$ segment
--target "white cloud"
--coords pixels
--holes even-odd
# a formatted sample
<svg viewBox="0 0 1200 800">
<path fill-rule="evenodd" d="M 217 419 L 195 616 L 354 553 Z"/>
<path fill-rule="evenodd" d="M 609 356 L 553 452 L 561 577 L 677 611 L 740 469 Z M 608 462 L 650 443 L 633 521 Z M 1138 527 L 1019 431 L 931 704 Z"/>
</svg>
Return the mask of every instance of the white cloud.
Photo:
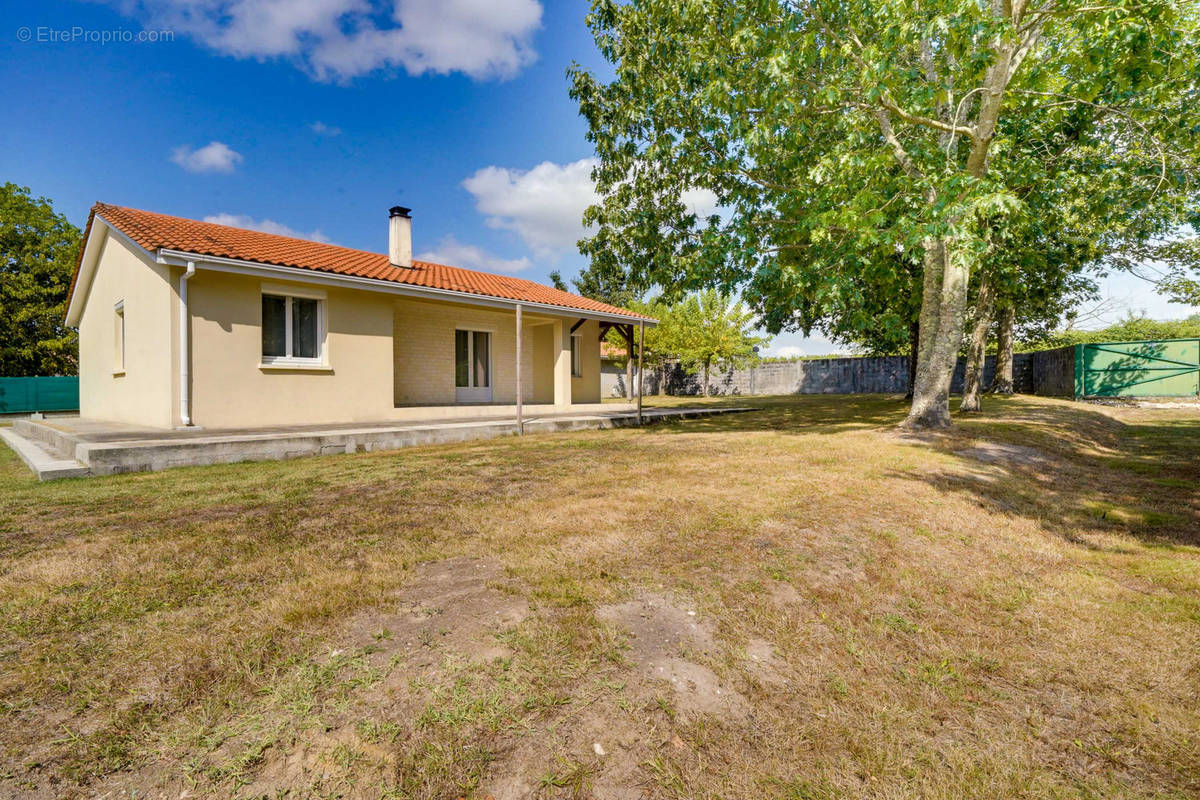
<svg viewBox="0 0 1200 800">
<path fill-rule="evenodd" d="M 188 171 L 197 173 L 208 172 L 231 173 L 244 157 L 221 142 L 213 141 L 208 144 L 197 149 L 187 145 L 176 147 L 172 152 L 171 161 Z"/>
<path fill-rule="evenodd" d="M 797 358 L 806 355 L 805 350 L 800 346 L 785 346 L 768 348 L 764 355 L 769 357 L 790 358 Z"/>
<path fill-rule="evenodd" d="M 504 259 L 490 254 L 478 247 L 458 242 L 453 236 L 447 236 L 441 240 L 437 248 L 415 255 L 416 260 L 448 265 L 489 272 L 516 273 L 527 269 L 533 264 L 527 256 L 516 259 Z"/>
<path fill-rule="evenodd" d="M 223 225 L 258 231 L 290 237 L 325 243 L 331 242 L 319 229 L 308 232 L 299 231 L 284 224 L 267 218 L 257 220 L 247 215 L 240 215 L 225 213 L 205 216 L 202 221 Z"/>
<path fill-rule="evenodd" d="M 462 73 L 477 79 L 510 78 L 537 58 L 531 39 L 541 25 L 542 5 L 536 0 L 393 0 L 388 4 L 385 0 L 109 0 L 148 27 L 165 28 L 192 37 L 216 51 L 241 58 L 289 58 L 321 80 L 344 80 L 387 68 L 403 68 L 411 75 Z"/>
<path fill-rule="evenodd" d="M 512 230 L 540 256 L 554 255 L 573 248 L 585 232 L 582 222 L 583 211 L 598 200 L 590 175 L 596 163 L 594 159 L 583 159 L 564 165 L 544 162 L 527 171 L 491 166 L 479 170 L 463 182 L 463 186 L 474 196 L 477 210 L 487 216 L 487 224 L 494 228 Z"/>
<path fill-rule="evenodd" d="M 308 126 L 311 131 L 318 136 L 331 137 L 339 136 L 342 132 L 341 128 L 328 125 L 320 121 L 315 121 Z"/>
<path fill-rule="evenodd" d="M 691 189 L 684 192 L 681 199 L 688 211 L 695 214 L 701 222 L 714 214 L 719 213 L 720 208 L 716 194 L 709 189 Z"/>
<path fill-rule="evenodd" d="M 588 232 L 582 224 L 582 216 L 587 207 L 600 201 L 590 175 L 598 163 L 593 157 L 561 165 L 546 161 L 529 170 L 490 166 L 479 170 L 462 183 L 474 197 L 477 210 L 486 215 L 489 227 L 514 231 L 540 257 L 552 257 L 573 249 L 578 241 Z M 688 210 L 703 219 L 719 211 L 716 195 L 708 189 L 692 189 L 684 193 L 681 199 Z"/>
</svg>

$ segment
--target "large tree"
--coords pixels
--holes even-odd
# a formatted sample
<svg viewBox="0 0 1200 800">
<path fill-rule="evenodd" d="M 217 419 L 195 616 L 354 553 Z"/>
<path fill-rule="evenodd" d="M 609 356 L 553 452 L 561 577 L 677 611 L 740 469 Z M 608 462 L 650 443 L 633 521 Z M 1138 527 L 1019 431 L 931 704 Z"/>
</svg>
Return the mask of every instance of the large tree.
<svg viewBox="0 0 1200 800">
<path fill-rule="evenodd" d="M 64 324 L 64 306 L 81 240 L 80 230 L 54 211 L 48 199 L 31 197 L 30 189 L 6 182 L 0 189 L 0 376 L 75 375 L 78 370 L 78 335 Z"/>
<path fill-rule="evenodd" d="M 973 0 L 762 0 L 748 4 L 714 0 L 596 0 L 588 20 L 599 49 L 616 70 L 608 83 L 577 67 L 572 85 L 600 160 L 595 176 L 603 200 L 584 217 L 598 229 L 580 248 L 609 275 L 613 264 L 647 282 L 692 289 L 708 286 L 742 293 L 780 327 L 788 327 L 807 281 L 796 273 L 851 275 L 889 249 L 921 264 L 922 290 L 916 384 L 908 425 L 933 427 L 949 425 L 949 387 L 962 342 L 969 281 L 987 253 L 987 231 L 1023 207 L 1014 185 L 1050 186 L 1064 197 L 1086 197 L 1099 189 L 1135 208 L 1156 196 L 1157 229 L 1169 230 L 1193 202 L 1186 187 L 1196 168 L 1197 9 L 1195 0 L 1130 2 Z M 1015 131 L 1076 112 L 1081 107 L 1100 109 L 1091 143 L 1105 169 L 1053 182 L 1053 153 L 1011 148 Z M 680 198 L 693 189 L 713 190 L 724 213 L 699 220 Z"/>
</svg>

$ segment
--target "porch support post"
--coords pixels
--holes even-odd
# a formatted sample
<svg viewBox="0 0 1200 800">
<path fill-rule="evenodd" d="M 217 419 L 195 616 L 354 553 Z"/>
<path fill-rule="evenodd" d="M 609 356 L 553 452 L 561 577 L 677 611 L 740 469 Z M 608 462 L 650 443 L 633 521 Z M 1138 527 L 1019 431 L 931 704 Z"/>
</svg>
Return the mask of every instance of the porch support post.
<svg viewBox="0 0 1200 800">
<path fill-rule="evenodd" d="M 570 343 L 571 337 L 568 331 L 568 323 L 564 320 L 554 320 L 553 325 L 553 334 L 555 345 L 554 372 L 554 405 L 564 409 L 572 404 L 572 374 L 571 370 Z"/>
<path fill-rule="evenodd" d="M 643 380 L 643 367 L 645 324 L 644 321 L 639 323 L 639 339 L 638 354 L 637 377 L 637 418 L 639 427 L 643 423 L 642 408 Z"/>
<path fill-rule="evenodd" d="M 522 374 L 522 306 L 518 303 L 515 307 L 516 313 L 516 361 L 515 366 L 516 400 L 517 430 L 518 435 L 523 435 Z"/>
</svg>

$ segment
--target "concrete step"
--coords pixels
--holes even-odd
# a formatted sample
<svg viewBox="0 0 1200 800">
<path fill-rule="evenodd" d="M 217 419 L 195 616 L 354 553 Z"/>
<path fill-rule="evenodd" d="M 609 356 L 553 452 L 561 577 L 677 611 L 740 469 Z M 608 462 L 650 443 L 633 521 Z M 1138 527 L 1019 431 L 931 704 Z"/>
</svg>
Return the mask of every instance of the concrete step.
<svg viewBox="0 0 1200 800">
<path fill-rule="evenodd" d="M 59 458 L 70 460 L 76 458 L 75 448 L 78 440 L 74 435 L 56 428 L 46 420 L 30 419 L 20 419 L 13 422 L 13 430 L 21 436 L 29 440 L 38 442 L 42 447 Z"/>
<path fill-rule="evenodd" d="M 73 477 L 82 477 L 91 474 L 87 466 L 73 459 L 65 459 L 56 453 L 52 453 L 40 440 L 27 438 L 14 429 L 0 428 L 0 437 L 42 481 Z"/>
</svg>

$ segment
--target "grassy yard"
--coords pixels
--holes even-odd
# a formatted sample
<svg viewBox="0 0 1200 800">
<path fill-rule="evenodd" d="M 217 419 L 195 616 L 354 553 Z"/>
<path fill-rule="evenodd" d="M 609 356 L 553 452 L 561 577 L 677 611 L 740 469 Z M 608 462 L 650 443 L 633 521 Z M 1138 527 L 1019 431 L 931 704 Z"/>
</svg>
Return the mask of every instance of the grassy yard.
<svg viewBox="0 0 1200 800">
<path fill-rule="evenodd" d="M 895 431 L 905 406 L 886 397 L 735 398 L 759 411 L 640 429 L 533 436 L 469 444 L 36 484 L 13 454 L 0 447 L 0 796 L 46 797 L 792 798 L 1196 797 L 1200 790 L 1200 420 L 1195 411 L 1118 409 L 1026 398 L 995 401 L 949 434 L 913 439 Z"/>
</svg>

